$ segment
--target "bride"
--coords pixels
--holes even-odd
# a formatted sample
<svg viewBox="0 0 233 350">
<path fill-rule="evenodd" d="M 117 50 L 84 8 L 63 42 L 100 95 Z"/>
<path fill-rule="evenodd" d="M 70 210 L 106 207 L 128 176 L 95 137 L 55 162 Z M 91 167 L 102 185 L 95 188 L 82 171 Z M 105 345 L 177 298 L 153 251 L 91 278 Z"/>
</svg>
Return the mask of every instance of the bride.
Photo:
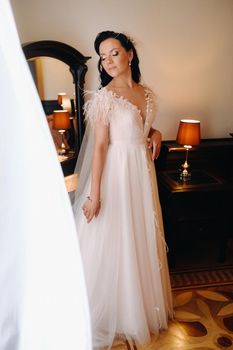
<svg viewBox="0 0 233 350">
<path fill-rule="evenodd" d="M 168 318 L 173 316 L 171 292 L 161 211 L 158 194 L 154 162 L 159 153 L 160 133 L 154 128 L 156 111 L 153 92 L 148 88 L 140 84 L 139 60 L 133 43 L 125 34 L 106 31 L 97 35 L 95 42 L 95 49 L 100 58 L 98 67 L 100 73 L 101 87 L 85 105 L 85 111 L 89 141 L 82 144 L 86 151 L 79 176 L 79 186 L 73 207 L 77 228 L 86 281 L 91 317 L 93 343 L 94 349 L 110 348 L 115 338 L 132 339 L 139 344 L 149 343 L 151 334 L 158 334 L 159 330 L 166 329 Z M 87 168 L 88 160 L 91 166 Z"/>
</svg>

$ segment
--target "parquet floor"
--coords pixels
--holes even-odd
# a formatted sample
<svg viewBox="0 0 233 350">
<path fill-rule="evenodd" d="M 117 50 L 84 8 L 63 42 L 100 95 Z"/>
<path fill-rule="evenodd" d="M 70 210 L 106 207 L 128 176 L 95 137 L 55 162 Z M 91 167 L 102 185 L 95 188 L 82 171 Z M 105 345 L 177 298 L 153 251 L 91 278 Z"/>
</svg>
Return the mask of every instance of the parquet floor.
<svg viewBox="0 0 233 350">
<path fill-rule="evenodd" d="M 228 286 L 179 291 L 173 293 L 175 316 L 174 320 L 170 321 L 168 329 L 160 334 L 159 337 L 152 337 L 150 345 L 141 346 L 128 342 L 115 343 L 112 350 L 213 350 L 224 349 L 233 350 L 233 284 Z"/>
<path fill-rule="evenodd" d="M 169 327 L 158 336 L 152 336 L 151 343 L 144 346 L 137 345 L 131 342 L 119 342 L 114 344 L 112 350 L 218 350 L 220 349 L 233 350 L 233 283 L 229 274 L 229 280 L 225 275 L 225 280 L 221 284 L 221 274 L 217 272 L 220 279 L 214 284 L 212 279 L 208 282 L 202 281 L 200 272 L 200 283 L 186 285 L 181 283 L 180 279 L 173 280 L 173 295 L 175 316 L 173 320 L 169 321 Z M 215 277 L 214 270 L 219 271 L 228 265 L 232 270 L 233 266 L 232 262 L 233 258 L 232 241 L 228 255 L 228 260 L 222 265 L 216 262 L 216 247 L 207 250 L 203 249 L 198 257 L 195 251 L 190 251 L 180 255 L 180 259 L 177 263 L 178 267 L 170 272 L 178 274 L 180 268 L 190 272 L 195 267 L 196 272 L 199 268 L 201 272 L 210 269 Z M 176 285 L 178 280 L 180 284 Z"/>
</svg>

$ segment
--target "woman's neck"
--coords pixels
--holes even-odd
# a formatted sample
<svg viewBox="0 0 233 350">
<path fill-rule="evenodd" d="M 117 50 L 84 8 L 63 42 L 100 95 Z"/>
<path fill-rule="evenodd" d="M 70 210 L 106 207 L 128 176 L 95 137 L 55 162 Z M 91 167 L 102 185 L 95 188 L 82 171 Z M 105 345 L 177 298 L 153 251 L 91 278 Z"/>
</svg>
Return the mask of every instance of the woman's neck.
<svg viewBox="0 0 233 350">
<path fill-rule="evenodd" d="M 137 84 L 131 79 L 133 78 L 127 79 L 113 78 L 111 82 L 109 83 L 109 87 L 113 88 L 114 89 L 121 89 L 128 88 L 133 89 Z"/>
</svg>

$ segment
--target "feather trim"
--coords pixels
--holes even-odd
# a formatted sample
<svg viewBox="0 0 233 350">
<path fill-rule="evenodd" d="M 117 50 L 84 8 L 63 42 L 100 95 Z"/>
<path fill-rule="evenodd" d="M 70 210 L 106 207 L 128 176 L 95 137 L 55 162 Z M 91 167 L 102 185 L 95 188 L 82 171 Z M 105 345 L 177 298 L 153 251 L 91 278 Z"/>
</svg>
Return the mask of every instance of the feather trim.
<svg viewBox="0 0 233 350">
<path fill-rule="evenodd" d="M 92 127 L 95 126 L 96 122 L 101 122 L 107 126 L 110 122 L 111 117 L 112 99 L 110 95 L 106 89 L 102 87 L 102 89 L 95 92 L 89 91 L 85 93 L 93 95 L 93 98 L 91 98 L 84 104 L 84 108 L 85 120 L 86 122 L 91 124 Z"/>
</svg>

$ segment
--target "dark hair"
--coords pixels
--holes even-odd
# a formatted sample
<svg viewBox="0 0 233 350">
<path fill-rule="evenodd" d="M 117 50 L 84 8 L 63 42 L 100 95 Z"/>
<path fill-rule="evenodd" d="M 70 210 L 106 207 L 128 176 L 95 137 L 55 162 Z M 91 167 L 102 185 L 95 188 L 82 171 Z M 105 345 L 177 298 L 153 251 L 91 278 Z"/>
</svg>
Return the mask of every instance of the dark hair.
<svg viewBox="0 0 233 350">
<path fill-rule="evenodd" d="M 125 49 L 128 53 L 131 49 L 133 53 L 133 58 L 131 62 L 131 66 L 132 78 L 134 82 L 139 83 L 141 75 L 139 67 L 139 59 L 134 45 L 132 42 L 125 34 L 121 33 L 117 33 L 113 31 L 104 31 L 100 33 L 99 33 L 96 38 L 94 44 L 95 50 L 99 56 L 99 47 L 101 43 L 105 40 L 110 38 L 117 39 Z M 107 85 L 113 78 L 105 71 L 101 64 L 101 59 L 99 59 L 98 66 L 98 68 L 100 75 L 101 86 L 103 87 Z"/>
</svg>

